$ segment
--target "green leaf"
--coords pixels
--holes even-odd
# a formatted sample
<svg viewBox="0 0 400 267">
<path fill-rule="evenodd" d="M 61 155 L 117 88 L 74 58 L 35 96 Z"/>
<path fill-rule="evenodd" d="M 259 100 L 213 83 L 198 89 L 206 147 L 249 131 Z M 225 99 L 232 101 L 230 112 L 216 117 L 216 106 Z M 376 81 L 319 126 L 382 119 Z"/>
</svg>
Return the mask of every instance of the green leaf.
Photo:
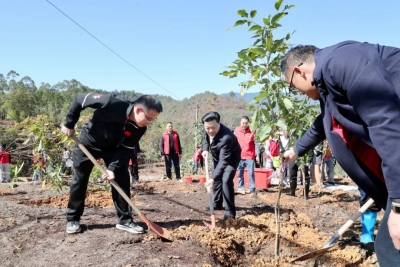
<svg viewBox="0 0 400 267">
<path fill-rule="evenodd" d="M 270 124 L 268 123 L 266 123 L 261 129 L 261 130 L 257 132 L 257 135 L 260 141 L 263 142 L 269 137 L 269 133 L 271 132 L 272 128 Z"/>
<path fill-rule="evenodd" d="M 282 120 L 278 120 L 276 123 L 276 127 L 277 126 L 284 129 L 286 131 L 287 130 L 287 126 L 286 125 Z"/>
<path fill-rule="evenodd" d="M 250 27 L 249 31 L 256 31 L 261 29 L 263 28 L 259 25 L 252 25 L 254 26 Z"/>
<path fill-rule="evenodd" d="M 259 127 L 257 127 L 259 119 L 258 111 L 254 112 L 254 113 L 251 119 L 250 120 L 250 124 L 249 126 L 252 131 L 253 131 Z"/>
<path fill-rule="evenodd" d="M 263 18 L 263 21 L 265 25 L 269 25 L 270 24 L 270 20 L 271 16 L 270 14 L 267 18 Z"/>
<path fill-rule="evenodd" d="M 247 10 L 242 9 L 243 10 L 239 10 L 238 9 L 237 14 L 242 17 L 246 17 L 247 19 L 248 15 L 249 14 L 245 11 Z"/>
<path fill-rule="evenodd" d="M 257 54 L 261 54 L 264 55 L 265 53 L 264 49 L 257 47 L 259 48 L 252 48 L 247 51 L 250 52 Z"/>
<path fill-rule="evenodd" d="M 242 25 L 247 22 L 245 21 L 247 20 L 239 20 L 235 22 L 234 27 L 241 25 Z"/>
<path fill-rule="evenodd" d="M 293 109 L 293 105 L 292 103 L 288 98 L 284 98 L 283 100 L 284 106 L 285 104 L 286 109 Z"/>
<path fill-rule="evenodd" d="M 254 96 L 254 100 L 258 101 L 257 102 L 269 96 L 269 92 L 265 91 L 261 91 L 260 94 L 255 97 Z"/>
<path fill-rule="evenodd" d="M 275 26 L 278 26 L 276 25 L 275 25 L 282 17 L 286 15 L 284 12 L 279 12 L 281 13 L 276 13 L 278 14 L 274 15 L 271 21 L 271 24 Z"/>
<path fill-rule="evenodd" d="M 232 73 L 229 71 L 222 71 L 224 72 L 220 73 L 220 75 L 227 76 L 228 76 Z"/>
<path fill-rule="evenodd" d="M 245 53 L 243 52 L 238 52 L 238 57 L 244 60 L 248 60 L 249 59 Z"/>
<path fill-rule="evenodd" d="M 275 9 L 278 10 L 279 10 L 280 7 L 283 1 L 284 0 L 278 0 L 275 4 Z M 285 9 L 287 7 L 286 5 Z"/>
<path fill-rule="evenodd" d="M 30 140 L 30 138 L 27 138 L 23 143 L 23 145 L 26 145 Z"/>
</svg>

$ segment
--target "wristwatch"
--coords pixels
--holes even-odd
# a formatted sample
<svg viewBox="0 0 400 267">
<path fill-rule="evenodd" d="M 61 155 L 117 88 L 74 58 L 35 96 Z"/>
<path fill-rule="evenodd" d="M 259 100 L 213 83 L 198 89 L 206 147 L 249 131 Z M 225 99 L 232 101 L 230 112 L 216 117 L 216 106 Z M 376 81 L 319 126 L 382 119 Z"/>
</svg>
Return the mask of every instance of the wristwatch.
<svg viewBox="0 0 400 267">
<path fill-rule="evenodd" d="M 396 204 L 392 202 L 392 206 L 390 207 L 392 207 L 392 211 L 397 214 L 400 214 L 400 204 L 398 203 L 396 203 Z"/>
</svg>

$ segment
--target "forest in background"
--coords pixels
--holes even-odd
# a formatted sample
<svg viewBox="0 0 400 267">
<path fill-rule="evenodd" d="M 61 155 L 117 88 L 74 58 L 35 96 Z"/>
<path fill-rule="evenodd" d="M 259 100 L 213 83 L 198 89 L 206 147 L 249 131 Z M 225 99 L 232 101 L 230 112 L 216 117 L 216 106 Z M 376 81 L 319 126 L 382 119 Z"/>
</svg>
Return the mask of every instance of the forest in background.
<svg viewBox="0 0 400 267">
<path fill-rule="evenodd" d="M 63 81 L 53 85 L 46 83 L 37 86 L 34 80 L 28 76 L 21 77 L 17 72 L 12 70 L 5 75 L 0 74 L 0 118 L 2 122 L 0 128 L 0 141 L 7 144 L 19 137 L 23 138 L 29 135 L 29 129 L 23 129 L 32 126 L 32 120 L 39 117 L 44 128 L 46 123 L 59 125 L 63 120 L 76 94 L 80 93 L 95 92 L 104 94 L 111 93 L 118 93 L 130 101 L 147 92 L 123 91 L 108 91 L 91 88 L 74 79 Z M 226 95 L 218 95 L 205 90 L 205 92 L 180 101 L 164 95 L 156 95 L 162 103 L 164 110 L 157 120 L 151 124 L 147 132 L 140 142 L 146 158 L 150 161 L 156 161 L 160 159 L 159 146 L 161 135 L 165 128 L 167 122 L 171 121 L 180 135 L 183 151 L 183 160 L 190 159 L 195 148 L 195 144 L 201 144 L 203 130 L 200 120 L 203 114 L 209 111 L 216 111 L 220 113 L 224 124 L 233 129 L 239 125 L 240 119 L 243 115 L 251 116 L 253 112 L 249 111 L 249 104 L 232 92 Z M 79 128 L 90 116 L 93 110 L 88 109 L 81 112 L 81 119 L 77 126 Z M 198 113 L 196 122 L 196 106 L 198 106 Z"/>
</svg>

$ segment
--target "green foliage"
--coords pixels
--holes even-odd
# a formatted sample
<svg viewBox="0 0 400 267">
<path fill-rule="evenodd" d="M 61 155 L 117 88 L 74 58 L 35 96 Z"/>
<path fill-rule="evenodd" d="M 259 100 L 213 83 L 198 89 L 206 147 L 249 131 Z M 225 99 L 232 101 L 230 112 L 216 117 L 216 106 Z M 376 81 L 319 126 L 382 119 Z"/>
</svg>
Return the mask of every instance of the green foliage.
<svg viewBox="0 0 400 267">
<path fill-rule="evenodd" d="M 26 178 L 18 177 L 18 175 L 21 171 L 24 165 L 24 163 L 23 163 L 18 167 L 19 166 L 14 166 L 14 168 L 10 168 L 10 174 L 11 180 L 9 185 L 10 191 L 13 191 L 14 185 L 16 181 L 28 182 Z"/>
<path fill-rule="evenodd" d="M 295 5 L 286 5 L 282 8 L 283 0 L 277 0 L 274 6 L 277 12 L 258 22 L 254 20 L 258 14 L 256 10 L 251 11 L 249 16 L 247 10 L 240 10 L 236 13 L 242 18 L 234 23 L 234 27 L 243 25 L 247 25 L 248 29 L 253 35 L 251 38 L 255 40 L 251 46 L 238 52 L 237 58 L 232 65 L 228 66 L 228 70 L 222 72 L 221 75 L 231 78 L 237 77 L 241 75 L 247 75 L 247 79 L 240 83 L 242 94 L 251 87 L 255 86 L 259 88 L 260 93 L 251 104 L 250 108 L 254 113 L 251 119 L 250 126 L 252 130 L 257 129 L 257 137 L 261 142 L 273 135 L 276 130 L 280 128 L 285 130 L 290 134 L 292 142 L 300 137 L 308 126 L 316 117 L 319 107 L 308 102 L 304 96 L 300 96 L 298 92 L 289 92 L 286 83 L 281 77 L 280 62 L 288 48 L 290 44 L 288 42 L 293 33 L 288 33 L 280 38 L 275 38 L 274 34 L 276 30 L 282 27 L 279 23 L 282 18 L 289 14 L 288 10 L 292 9 Z"/>
</svg>

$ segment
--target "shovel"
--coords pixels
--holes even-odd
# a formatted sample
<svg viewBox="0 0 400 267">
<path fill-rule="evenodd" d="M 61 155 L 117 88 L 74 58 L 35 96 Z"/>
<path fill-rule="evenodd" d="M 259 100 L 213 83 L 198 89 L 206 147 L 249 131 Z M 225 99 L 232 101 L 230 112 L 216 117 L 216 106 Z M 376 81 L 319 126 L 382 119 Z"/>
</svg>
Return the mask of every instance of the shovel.
<svg viewBox="0 0 400 267">
<path fill-rule="evenodd" d="M 211 217 L 211 222 L 207 221 L 204 220 L 203 223 L 211 230 L 213 230 L 215 228 L 216 224 L 216 218 L 215 220 L 213 197 L 210 187 L 211 186 L 207 186 L 207 192 L 209 201 L 209 205 Z M 205 165 L 206 181 L 209 181 L 210 179 L 209 175 L 208 162 L 208 158 L 205 158 Z"/>
<path fill-rule="evenodd" d="M 170 236 L 170 235 L 169 231 L 162 227 L 150 221 L 149 220 L 131 200 L 124 192 L 114 180 L 111 180 L 111 184 L 125 200 L 139 216 L 143 222 L 145 222 L 149 228 L 151 230 L 158 236 L 167 241 L 173 241 Z M 86 147 L 82 145 L 76 136 L 72 136 L 72 138 L 76 145 L 80 146 L 79 147 L 84 153 L 101 172 L 103 174 L 108 175 L 106 171 L 97 161 L 86 148 Z"/>
<path fill-rule="evenodd" d="M 323 254 L 333 247 L 335 242 L 340 238 L 340 237 L 354 222 L 356 220 L 374 203 L 374 200 L 370 198 L 346 223 L 340 228 L 324 246 L 322 249 L 320 249 L 310 252 L 292 260 L 291 259 L 291 263 L 298 261 L 302 261 L 308 259 L 316 257 Z"/>
</svg>

